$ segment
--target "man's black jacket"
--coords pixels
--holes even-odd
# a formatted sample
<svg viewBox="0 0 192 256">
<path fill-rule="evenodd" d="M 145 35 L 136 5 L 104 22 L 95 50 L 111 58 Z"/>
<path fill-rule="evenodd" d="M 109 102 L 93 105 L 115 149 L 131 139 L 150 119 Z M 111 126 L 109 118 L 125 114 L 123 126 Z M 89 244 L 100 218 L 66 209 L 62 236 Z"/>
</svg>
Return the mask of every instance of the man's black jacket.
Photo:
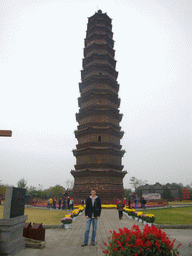
<svg viewBox="0 0 192 256">
<path fill-rule="evenodd" d="M 92 201 L 91 197 L 88 197 L 86 201 L 85 216 L 88 216 L 89 218 L 93 217 L 93 214 L 95 218 L 100 216 L 101 212 L 101 202 L 99 198 L 98 197 L 96 198 L 94 204 L 94 208 L 92 205 Z"/>
</svg>

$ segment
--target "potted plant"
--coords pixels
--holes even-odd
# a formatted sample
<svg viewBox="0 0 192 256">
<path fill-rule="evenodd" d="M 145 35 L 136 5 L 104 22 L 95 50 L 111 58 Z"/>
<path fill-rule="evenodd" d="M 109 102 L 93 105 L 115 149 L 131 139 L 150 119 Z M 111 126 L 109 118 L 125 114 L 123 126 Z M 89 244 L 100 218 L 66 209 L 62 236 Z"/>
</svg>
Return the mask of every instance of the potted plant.
<svg viewBox="0 0 192 256">
<path fill-rule="evenodd" d="M 181 244 L 180 243 L 176 249 L 174 249 L 174 244 L 175 240 L 171 241 L 163 231 L 155 226 L 151 227 L 149 225 L 145 225 L 143 231 L 140 230 L 138 225 L 134 225 L 131 230 L 125 227 L 123 229 L 119 229 L 119 232 L 113 231 L 109 232 L 113 235 L 108 238 L 109 242 L 108 245 L 105 241 L 101 246 L 102 250 L 105 255 L 111 255 L 115 256 L 119 255 L 124 256 L 130 255 L 139 256 L 163 256 L 161 255 L 174 256 L 179 255 L 178 249 Z"/>
<path fill-rule="evenodd" d="M 134 216 L 135 220 L 137 220 L 138 222 L 139 217 L 138 219 L 137 212 L 134 212 Z"/>
<path fill-rule="evenodd" d="M 61 219 L 61 221 L 64 225 L 66 230 L 67 229 L 68 229 L 72 222 L 72 217 L 71 219 L 70 215 L 65 215 L 65 217 Z"/>
<path fill-rule="evenodd" d="M 147 216 L 144 214 L 142 214 L 141 217 L 142 220 L 144 225 L 148 224 L 147 223 L 146 219 L 147 221 Z"/>
<path fill-rule="evenodd" d="M 71 213 L 73 213 L 73 219 L 76 219 L 77 215 L 78 217 L 79 211 L 80 210 L 75 210 Z"/>
<path fill-rule="evenodd" d="M 142 217 L 141 217 L 143 213 L 144 212 L 138 212 L 137 215 L 138 219 L 139 217 L 139 222 L 142 222 Z"/>
<path fill-rule="evenodd" d="M 131 220 L 133 218 L 135 211 L 135 209 L 127 209 L 128 216 Z"/>
<path fill-rule="evenodd" d="M 155 220 L 155 216 L 152 214 L 146 214 L 146 221 L 151 227 L 152 225 L 153 224 Z"/>
</svg>

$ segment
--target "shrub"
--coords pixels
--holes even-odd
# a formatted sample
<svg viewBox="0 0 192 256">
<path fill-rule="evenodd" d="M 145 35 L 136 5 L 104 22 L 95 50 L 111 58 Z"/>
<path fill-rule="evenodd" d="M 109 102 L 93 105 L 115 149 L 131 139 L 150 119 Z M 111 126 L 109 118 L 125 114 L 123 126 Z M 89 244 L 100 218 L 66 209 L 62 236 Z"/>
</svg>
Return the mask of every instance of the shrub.
<svg viewBox="0 0 192 256">
<path fill-rule="evenodd" d="M 165 233 L 160 229 L 155 226 L 150 227 L 146 225 L 141 233 L 138 225 L 134 225 L 131 230 L 125 227 L 123 229 L 119 229 L 119 232 L 111 231 L 112 237 L 108 237 L 109 243 L 103 242 L 105 249 L 101 246 L 102 250 L 105 255 L 111 255 L 116 256 L 118 255 L 125 256 L 129 255 L 134 256 L 168 256 L 175 255 L 173 256 L 179 255 L 178 249 L 181 244 L 175 249 L 173 248 L 175 240 L 171 242 Z"/>
</svg>

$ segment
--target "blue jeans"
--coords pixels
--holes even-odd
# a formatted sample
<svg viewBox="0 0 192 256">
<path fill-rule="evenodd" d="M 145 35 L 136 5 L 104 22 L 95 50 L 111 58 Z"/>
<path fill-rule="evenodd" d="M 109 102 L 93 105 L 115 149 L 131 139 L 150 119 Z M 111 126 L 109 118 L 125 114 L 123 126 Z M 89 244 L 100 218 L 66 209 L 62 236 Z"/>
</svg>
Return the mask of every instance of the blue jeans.
<svg viewBox="0 0 192 256">
<path fill-rule="evenodd" d="M 86 222 L 86 226 L 84 239 L 84 243 L 87 244 L 88 244 L 89 233 L 91 224 L 92 221 L 92 229 L 93 227 L 92 234 L 91 243 L 95 243 L 96 232 L 97 228 L 97 218 L 87 218 Z"/>
</svg>

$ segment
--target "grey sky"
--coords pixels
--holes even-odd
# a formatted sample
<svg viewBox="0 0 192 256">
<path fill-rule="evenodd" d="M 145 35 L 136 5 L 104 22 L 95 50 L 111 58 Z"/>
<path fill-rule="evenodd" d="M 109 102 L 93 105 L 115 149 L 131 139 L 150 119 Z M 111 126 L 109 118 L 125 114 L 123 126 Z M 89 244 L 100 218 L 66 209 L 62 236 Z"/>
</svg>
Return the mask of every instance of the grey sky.
<svg viewBox="0 0 192 256">
<path fill-rule="evenodd" d="M 133 176 L 146 181 L 150 184 L 157 182 L 164 184 L 168 182 L 181 182 L 186 185 L 192 182 L 191 168 L 192 164 L 191 137 L 191 92 L 191 58 L 191 46 L 192 4 L 191 0 L 151 0 L 141 1 L 137 0 L 109 1 L 21 0 L 0 0 L 0 86 L 1 90 L 0 99 L 0 129 L 10 129 L 14 132 L 12 138 L 0 138 L 0 179 L 3 184 L 16 185 L 21 178 L 25 178 L 29 185 L 37 186 L 41 185 L 45 188 L 58 184 L 66 186 L 66 179 L 74 179 L 69 172 L 74 169 L 75 159 L 72 153 L 77 143 L 74 135 L 74 131 L 78 125 L 75 119 L 75 114 L 78 110 L 77 99 L 79 95 L 78 83 L 81 81 L 80 72 L 82 65 L 84 42 L 88 22 L 87 17 L 91 16 L 99 9 L 107 13 L 112 20 L 115 44 L 118 76 L 120 87 L 119 95 L 121 99 L 120 112 L 124 114 L 121 126 L 125 134 L 121 142 L 122 148 L 127 151 L 123 159 L 124 169 L 129 172 L 124 179 L 124 187 L 130 187 L 129 179 Z"/>
</svg>

